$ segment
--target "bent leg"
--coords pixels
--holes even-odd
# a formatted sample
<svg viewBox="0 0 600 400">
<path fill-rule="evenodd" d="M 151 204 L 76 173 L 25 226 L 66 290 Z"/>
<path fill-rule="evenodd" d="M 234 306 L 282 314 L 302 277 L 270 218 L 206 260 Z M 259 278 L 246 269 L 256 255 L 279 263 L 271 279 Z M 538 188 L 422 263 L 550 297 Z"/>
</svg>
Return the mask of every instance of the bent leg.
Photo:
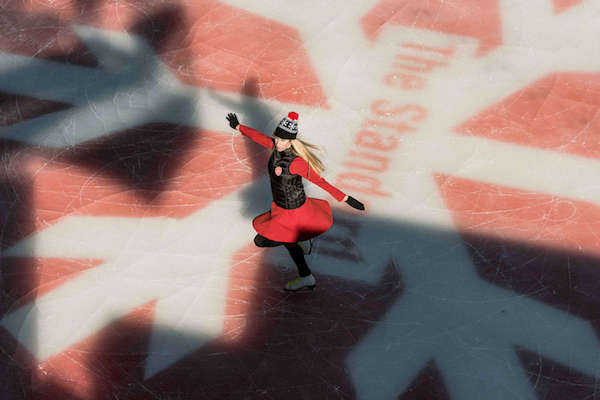
<svg viewBox="0 0 600 400">
<path fill-rule="evenodd" d="M 312 274 L 308 266 L 304 257 L 304 252 L 300 245 L 297 243 L 279 242 L 271 240 L 259 234 L 254 237 L 254 242 L 257 247 L 276 247 L 282 245 L 284 245 L 297 267 L 298 273 L 301 278 L 308 277 Z"/>
</svg>

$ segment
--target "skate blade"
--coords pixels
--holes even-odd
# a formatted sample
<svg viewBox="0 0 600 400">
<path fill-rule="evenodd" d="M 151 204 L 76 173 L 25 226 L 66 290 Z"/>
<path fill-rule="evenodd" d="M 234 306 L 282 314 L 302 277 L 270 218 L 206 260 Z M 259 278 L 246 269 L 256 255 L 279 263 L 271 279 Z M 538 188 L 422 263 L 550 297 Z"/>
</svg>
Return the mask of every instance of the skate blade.
<svg viewBox="0 0 600 400">
<path fill-rule="evenodd" d="M 309 285 L 311 286 L 306 286 L 296 289 L 290 289 L 286 287 L 284 287 L 284 291 L 289 292 L 295 292 L 310 291 L 314 291 L 316 287 L 316 285 Z"/>
</svg>

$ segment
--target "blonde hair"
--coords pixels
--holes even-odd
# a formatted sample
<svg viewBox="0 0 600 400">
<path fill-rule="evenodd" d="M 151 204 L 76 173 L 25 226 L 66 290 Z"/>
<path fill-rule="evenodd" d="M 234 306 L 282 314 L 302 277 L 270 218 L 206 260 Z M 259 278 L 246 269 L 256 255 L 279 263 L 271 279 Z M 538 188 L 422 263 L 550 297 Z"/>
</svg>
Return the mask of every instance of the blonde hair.
<svg viewBox="0 0 600 400">
<path fill-rule="evenodd" d="M 308 163 L 309 167 L 313 169 L 320 176 L 325 169 L 324 165 L 320 159 L 315 155 L 314 151 L 321 151 L 322 149 L 318 146 L 312 144 L 299 139 L 292 139 L 291 142 L 291 147 L 294 152 Z M 310 168 L 309 171 L 310 174 Z"/>
</svg>

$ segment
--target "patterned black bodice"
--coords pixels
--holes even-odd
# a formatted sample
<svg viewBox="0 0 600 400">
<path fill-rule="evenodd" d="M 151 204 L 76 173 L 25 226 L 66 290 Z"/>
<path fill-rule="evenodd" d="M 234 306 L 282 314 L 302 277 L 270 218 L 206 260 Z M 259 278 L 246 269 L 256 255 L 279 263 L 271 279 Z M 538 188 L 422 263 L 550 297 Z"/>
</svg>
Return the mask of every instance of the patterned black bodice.
<svg viewBox="0 0 600 400">
<path fill-rule="evenodd" d="M 271 189 L 274 202 L 280 207 L 287 209 L 294 209 L 300 207 L 306 201 L 306 197 L 302 182 L 302 177 L 299 175 L 291 174 L 289 169 L 290 165 L 294 158 L 299 157 L 289 148 L 282 152 L 278 152 L 275 147 L 268 163 L 268 168 L 270 179 Z M 275 173 L 275 167 L 281 167 L 282 172 L 278 177 Z"/>
</svg>

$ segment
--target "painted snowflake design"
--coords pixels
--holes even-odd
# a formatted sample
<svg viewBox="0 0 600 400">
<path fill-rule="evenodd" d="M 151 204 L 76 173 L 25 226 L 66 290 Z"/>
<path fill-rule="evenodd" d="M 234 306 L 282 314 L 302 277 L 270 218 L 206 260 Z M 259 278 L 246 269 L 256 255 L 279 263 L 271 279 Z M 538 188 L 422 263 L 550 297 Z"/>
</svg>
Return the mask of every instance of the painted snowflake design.
<svg viewBox="0 0 600 400">
<path fill-rule="evenodd" d="M 477 58 L 469 67 L 468 78 L 447 83 L 441 76 L 432 76 L 425 98 L 434 99 L 427 107 L 437 120 L 426 121 L 417 132 L 402 137 L 402 154 L 394 160 L 393 193 L 401 193 L 386 210 L 395 216 L 393 223 L 376 213 L 355 239 L 363 260 L 351 266 L 321 254 L 328 266 L 322 272 L 360 281 L 375 282 L 391 258 L 400 272 L 405 288 L 401 297 L 345 360 L 359 399 L 390 399 L 403 392 L 427 362 L 434 360 L 453 399 L 535 398 L 535 394 L 518 361 L 513 346 L 534 349 L 552 359 L 596 377 L 600 345 L 589 323 L 553 308 L 484 282 L 477 274 L 435 184 L 434 174 L 439 173 L 515 186 L 514 172 L 523 169 L 525 160 L 535 158 L 541 162 L 526 167 L 546 172 L 571 166 L 555 162 L 543 151 L 469 137 L 459 137 L 451 131 L 476 110 L 506 97 L 525 82 L 558 68 L 556 56 L 540 52 L 535 59 L 548 71 L 535 70 L 514 60 L 531 60 L 520 52 L 519 42 L 529 33 L 538 40 L 563 42 L 566 30 L 554 28 L 584 18 L 582 12 L 556 17 L 538 2 L 532 6 L 502 5 L 505 25 L 522 27 L 516 38 L 508 29 L 503 36 L 505 45 Z M 42 361 L 95 331 L 112 318 L 159 296 L 157 319 L 190 334 L 182 344 L 181 337 L 152 337 L 145 377 L 151 376 L 220 334 L 230 260 L 219 259 L 218 254 L 230 254 L 244 245 L 252 234 L 247 218 L 232 210 L 231 205 L 241 203 L 238 192 L 184 219 L 154 218 L 69 217 L 7 250 L 6 255 L 49 257 L 98 257 L 106 263 L 2 319 L 2 324 Z M 194 114 L 178 114 L 160 107 L 166 96 L 177 96 L 178 103 L 197 108 L 200 91 L 176 81 L 158 60 L 153 60 L 157 68 L 126 97 L 47 116 L 50 128 L 41 133 L 27 123 L 0 130 L 5 138 L 60 149 L 144 122 L 161 121 L 195 126 Z M 133 48 L 138 52 L 134 59 L 155 57 L 149 47 L 137 36 L 80 26 L 74 28 L 107 68 L 93 74 L 110 86 L 133 77 L 134 70 L 111 71 L 117 56 Z M 329 87 L 331 97 L 343 96 L 349 100 L 342 109 L 317 110 L 295 107 L 308 115 L 304 130 L 315 129 L 319 121 L 329 121 L 322 130 L 338 126 L 347 108 L 360 110 L 368 89 L 357 97 L 348 92 L 349 84 Z M 364 57 L 382 51 L 366 41 L 354 49 L 360 57 L 336 57 L 318 71 L 326 82 L 354 79 Z M 522 15 L 531 7 L 553 27 L 547 38 L 540 38 Z M 450 100 L 435 93 L 458 94 L 476 86 L 481 94 L 476 104 L 456 103 L 449 111 Z M 75 315 L 65 307 L 64 301 L 81 292 L 82 288 L 94 288 L 85 295 L 94 298 Z M 448 65 L 455 74 L 462 67 L 458 61 L 472 59 L 477 43 L 457 50 Z M 228 110 L 222 101 L 204 95 L 202 107 L 209 114 L 225 116 Z M 304 36 L 332 15 L 325 15 L 309 24 L 297 9 L 285 13 L 304 27 Z M 351 23 L 372 5 L 352 5 L 343 22 L 356 34 L 360 27 Z M 199 226 L 212 226 L 214 241 L 201 248 L 193 239 Z M 559 56 L 562 68 L 581 68 L 581 61 L 564 45 Z M 39 62 L 15 55 L 3 54 L 0 60 L 4 68 Z M 126 300 L 103 305 L 104 293 L 115 286 L 127 292 Z M 506 70 L 489 66 L 502 64 L 502 60 L 513 60 L 520 82 L 505 78 Z M 309 49 L 313 58 L 331 53 L 335 40 Z M 59 100 L 81 105 L 85 87 Z M 451 46 L 458 38 L 431 33 L 430 38 Z M 517 186 L 538 188 L 534 178 L 519 177 Z M 202 125 L 222 130 L 223 119 L 202 121 Z M 577 193 L 566 183 L 556 191 L 577 198 Z M 28 336 L 27 324 L 36 323 L 40 338 Z M 141 289 L 135 282 L 146 277 L 160 277 Z M 27 317 L 33 310 L 52 319 L 33 321 Z M 453 154 L 446 157 L 430 157 L 438 148 Z M 52 66 L 65 75 L 79 68 Z M 96 118 L 118 109 L 120 118 Z M 392 39 L 388 31 L 380 32 L 380 44 Z M 272 13 L 267 5 L 259 5 L 261 15 Z M 170 268 L 176 268 L 180 273 L 166 280 Z M 354 129 L 361 124 L 353 119 L 345 124 Z M 166 347 L 177 349 L 166 355 L 157 350 Z M 240 101 L 236 95 L 227 97 L 232 104 Z M 335 227 L 329 235 L 339 234 L 343 227 Z M 84 232 L 74 239 L 69 232 Z M 184 312 L 194 307 L 195 315 Z M 220 223 L 211 223 L 217 215 Z"/>
</svg>

